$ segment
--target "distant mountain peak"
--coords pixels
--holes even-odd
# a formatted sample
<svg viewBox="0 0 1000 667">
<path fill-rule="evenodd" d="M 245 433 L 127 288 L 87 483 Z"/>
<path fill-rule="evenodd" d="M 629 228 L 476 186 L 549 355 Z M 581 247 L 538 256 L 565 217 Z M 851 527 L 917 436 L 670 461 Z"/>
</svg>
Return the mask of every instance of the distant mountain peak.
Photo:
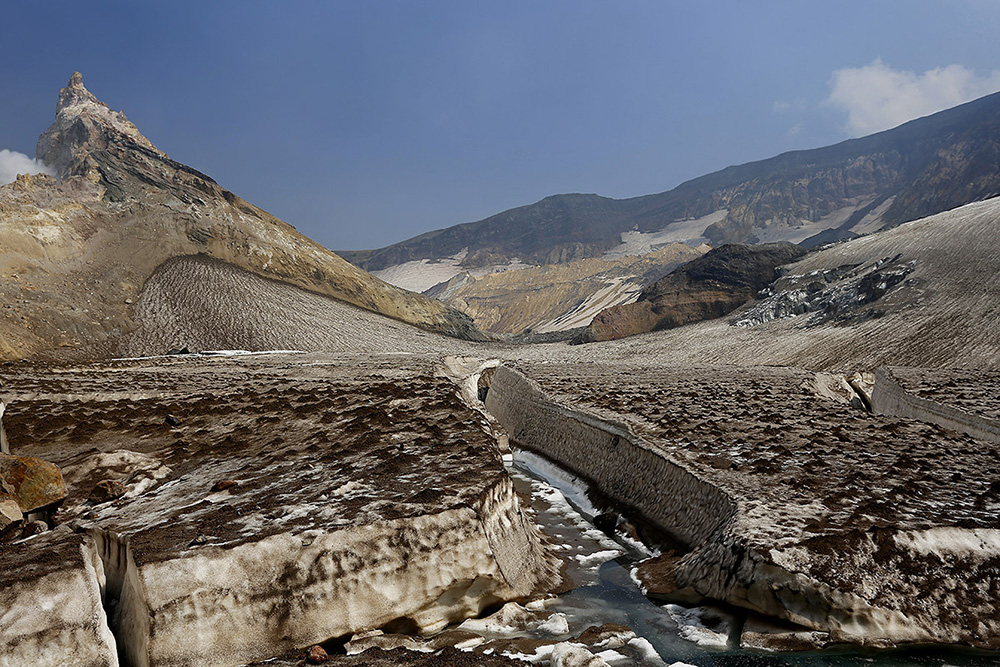
<svg viewBox="0 0 1000 667">
<path fill-rule="evenodd" d="M 73 73 L 66 87 L 62 88 L 59 93 L 55 122 L 42 134 L 36 148 L 36 157 L 55 169 L 61 179 L 71 175 L 85 175 L 91 168 L 86 158 L 93 151 L 106 149 L 109 143 L 124 140 L 128 143 L 135 144 L 165 157 L 164 153 L 155 147 L 121 111 L 115 111 L 95 96 L 84 86 L 82 74 L 78 71 Z"/>
</svg>

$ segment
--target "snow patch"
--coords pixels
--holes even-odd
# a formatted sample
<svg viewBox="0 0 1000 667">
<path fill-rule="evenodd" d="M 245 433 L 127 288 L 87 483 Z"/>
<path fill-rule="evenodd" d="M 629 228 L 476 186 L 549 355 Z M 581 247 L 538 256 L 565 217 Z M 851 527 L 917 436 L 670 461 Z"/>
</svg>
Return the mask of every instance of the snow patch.
<svg viewBox="0 0 1000 667">
<path fill-rule="evenodd" d="M 709 241 L 703 234 L 706 228 L 715 223 L 724 220 L 728 212 L 725 208 L 700 218 L 675 221 L 657 232 L 642 232 L 635 230 L 621 233 L 621 245 L 615 247 L 605 253 L 602 259 L 615 259 L 627 256 L 641 256 L 655 251 L 657 247 L 670 243 L 682 242 L 691 245 L 696 246 Z"/>
</svg>

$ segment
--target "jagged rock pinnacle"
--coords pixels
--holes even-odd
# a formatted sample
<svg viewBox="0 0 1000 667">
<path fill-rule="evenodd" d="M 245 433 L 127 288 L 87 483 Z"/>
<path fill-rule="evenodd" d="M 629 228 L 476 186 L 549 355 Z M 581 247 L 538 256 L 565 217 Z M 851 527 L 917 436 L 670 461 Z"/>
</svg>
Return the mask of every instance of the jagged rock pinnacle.
<svg viewBox="0 0 1000 667">
<path fill-rule="evenodd" d="M 61 178 L 74 174 L 83 175 L 89 172 L 93 166 L 87 157 L 96 151 L 106 150 L 110 144 L 134 144 L 163 155 L 128 119 L 122 111 L 114 111 L 98 99 L 84 86 L 82 74 L 77 71 L 72 74 L 66 87 L 60 89 L 55 121 L 40 138 L 36 150 L 36 157 L 55 168 Z"/>
</svg>

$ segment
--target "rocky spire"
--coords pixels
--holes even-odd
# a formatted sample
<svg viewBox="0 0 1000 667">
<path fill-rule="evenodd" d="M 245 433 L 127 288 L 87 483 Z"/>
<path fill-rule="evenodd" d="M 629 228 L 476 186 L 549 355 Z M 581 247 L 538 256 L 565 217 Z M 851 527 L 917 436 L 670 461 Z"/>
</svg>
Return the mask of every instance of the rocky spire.
<svg viewBox="0 0 1000 667">
<path fill-rule="evenodd" d="M 136 126 L 130 122 L 122 111 L 114 111 L 85 88 L 81 72 L 74 72 L 65 88 L 60 89 L 55 122 L 40 136 L 36 150 L 36 157 L 55 169 L 61 179 L 73 175 L 86 175 L 93 167 L 92 160 L 88 159 L 93 152 L 107 149 L 111 144 L 126 145 L 137 145 L 163 155 L 152 143 L 141 134 Z"/>
<path fill-rule="evenodd" d="M 58 116 L 62 111 L 68 107 L 85 103 L 92 103 L 98 105 L 107 107 L 102 103 L 91 93 L 84 87 L 82 75 L 79 71 L 73 73 L 69 81 L 68 85 L 60 90 L 56 114 Z"/>
</svg>

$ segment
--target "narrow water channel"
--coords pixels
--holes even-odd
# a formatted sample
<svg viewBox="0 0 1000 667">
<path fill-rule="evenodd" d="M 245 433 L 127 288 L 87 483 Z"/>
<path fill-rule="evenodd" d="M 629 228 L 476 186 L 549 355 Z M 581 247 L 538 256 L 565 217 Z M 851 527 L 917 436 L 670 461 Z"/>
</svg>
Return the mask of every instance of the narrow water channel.
<svg viewBox="0 0 1000 667">
<path fill-rule="evenodd" d="M 702 667 L 1000 667 L 1000 654 L 928 647 L 893 651 L 860 651 L 854 647 L 849 650 L 776 654 L 741 650 L 726 642 L 725 627 L 706 622 L 721 634 L 700 626 L 697 615 L 681 608 L 660 606 L 644 596 L 630 576 L 630 570 L 638 561 L 651 555 L 649 548 L 620 536 L 613 539 L 594 527 L 593 518 L 602 511 L 590 500 L 586 483 L 546 459 L 527 451 L 515 449 L 508 467 L 519 493 L 529 496 L 539 524 L 568 562 L 568 573 L 577 587 L 546 606 L 546 610 L 565 614 L 572 634 L 576 635 L 589 627 L 610 622 L 628 626 L 646 641 L 620 650 L 623 660 L 616 664 L 643 667 L 681 662 Z"/>
</svg>

